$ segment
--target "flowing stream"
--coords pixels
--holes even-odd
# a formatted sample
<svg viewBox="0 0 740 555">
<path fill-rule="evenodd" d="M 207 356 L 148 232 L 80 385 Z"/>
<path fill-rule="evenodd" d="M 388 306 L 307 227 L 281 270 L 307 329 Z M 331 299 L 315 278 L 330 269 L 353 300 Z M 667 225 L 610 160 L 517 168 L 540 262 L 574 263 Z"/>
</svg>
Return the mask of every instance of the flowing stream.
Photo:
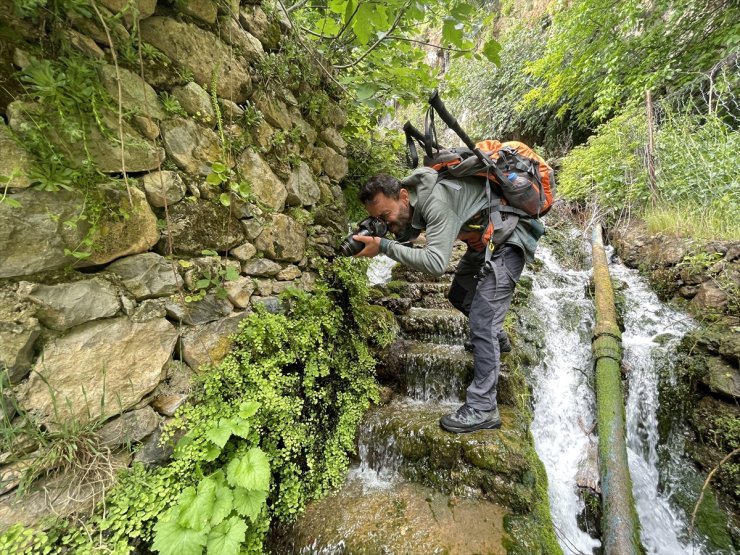
<svg viewBox="0 0 740 555">
<path fill-rule="evenodd" d="M 577 492 L 579 483 L 593 483 L 596 467 L 596 437 L 590 341 L 593 322 L 592 301 L 585 296 L 590 272 L 562 268 L 547 247 L 539 247 L 538 256 L 544 263 L 544 268 L 533 276 L 533 303 L 544 324 L 544 361 L 533 370 L 535 407 L 532 429 L 537 451 L 547 470 L 552 517 L 564 553 L 592 553 L 601 543 L 579 528 L 577 516 L 585 507 Z M 626 403 L 628 456 L 644 549 L 651 555 L 697 555 L 708 553 L 702 545 L 687 543 L 689 519 L 685 513 L 671 504 L 670 480 L 660 474 L 658 463 L 658 378 L 661 371 L 671 372 L 672 353 L 681 337 L 692 325 L 689 318 L 661 304 L 637 273 L 618 263 L 611 263 L 610 270 L 613 278 L 625 283 L 625 330 L 623 334 L 624 365 L 630 382 Z"/>
</svg>

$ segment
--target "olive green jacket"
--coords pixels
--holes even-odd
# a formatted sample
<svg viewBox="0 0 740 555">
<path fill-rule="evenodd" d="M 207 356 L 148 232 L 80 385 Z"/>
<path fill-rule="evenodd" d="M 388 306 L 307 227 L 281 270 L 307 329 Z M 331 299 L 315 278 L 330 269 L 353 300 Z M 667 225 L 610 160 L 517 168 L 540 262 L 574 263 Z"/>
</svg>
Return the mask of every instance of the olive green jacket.
<svg viewBox="0 0 740 555">
<path fill-rule="evenodd" d="M 409 191 L 413 213 L 411 225 L 417 230 L 426 230 L 426 245 L 420 249 L 410 247 L 386 238 L 381 239 L 380 250 L 389 257 L 415 270 L 438 276 L 444 274 L 451 255 L 454 242 L 466 222 L 486 207 L 488 203 L 485 190 L 477 178 L 459 178 L 437 181 L 437 171 L 424 167 L 416 170 L 400 183 Z M 528 262 L 533 261 L 537 242 L 544 232 L 544 225 L 537 219 L 521 216 L 517 226 L 505 243 L 519 246 L 523 251 Z"/>
</svg>

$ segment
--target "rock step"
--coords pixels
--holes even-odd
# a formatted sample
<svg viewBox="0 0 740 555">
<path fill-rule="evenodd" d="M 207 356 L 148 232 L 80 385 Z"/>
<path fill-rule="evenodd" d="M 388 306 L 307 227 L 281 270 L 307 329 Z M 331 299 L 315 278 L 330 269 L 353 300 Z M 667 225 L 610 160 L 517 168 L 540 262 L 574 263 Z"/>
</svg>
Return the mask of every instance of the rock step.
<svg viewBox="0 0 740 555">
<path fill-rule="evenodd" d="M 396 317 L 401 328 L 404 338 L 430 342 L 457 345 L 462 345 L 469 335 L 468 319 L 461 313 L 453 309 L 437 309 L 412 307 L 408 313 Z"/>
<path fill-rule="evenodd" d="M 283 540 L 287 545 L 272 546 L 275 553 L 375 555 L 382 553 L 412 555 L 446 554 L 461 555 L 476 553 L 491 555 L 502 555 L 507 552 L 503 545 L 505 541 L 504 519 L 507 509 L 485 500 L 454 498 L 417 484 L 397 481 L 384 487 L 371 487 L 354 471 L 354 475 L 339 492 L 318 502 L 310 504 L 305 513 Z"/>
<path fill-rule="evenodd" d="M 377 370 L 377 376 L 382 383 L 389 385 L 398 393 L 416 401 L 431 402 L 447 401 L 452 402 L 464 401 L 466 388 L 473 378 L 473 355 L 461 346 L 430 343 L 410 340 L 398 340 L 380 354 L 381 364 Z M 517 399 L 512 381 L 514 377 L 506 365 L 506 355 L 504 355 L 498 385 L 498 402 L 507 405 L 515 405 Z"/>
<path fill-rule="evenodd" d="M 538 496 L 535 485 L 541 472 L 529 435 L 526 419 L 521 410 L 503 406 L 499 408 L 503 424 L 500 430 L 485 430 L 464 434 L 452 434 L 440 428 L 439 418 L 455 409 L 456 405 L 415 404 L 411 402 L 393 402 L 387 405 L 375 407 L 368 412 L 361 428 L 358 441 L 363 466 L 382 473 L 397 473 L 408 479 L 444 493 L 478 497 L 509 507 L 514 513 L 521 514 L 528 512 Z"/>
</svg>

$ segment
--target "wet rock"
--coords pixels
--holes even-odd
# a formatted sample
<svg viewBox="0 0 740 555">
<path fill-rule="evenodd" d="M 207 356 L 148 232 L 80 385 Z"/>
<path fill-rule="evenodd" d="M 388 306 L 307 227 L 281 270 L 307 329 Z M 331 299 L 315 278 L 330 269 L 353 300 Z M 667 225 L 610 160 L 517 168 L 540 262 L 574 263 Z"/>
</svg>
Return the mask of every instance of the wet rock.
<svg viewBox="0 0 740 555">
<path fill-rule="evenodd" d="M 275 314 L 280 314 L 283 310 L 280 301 L 277 297 L 271 296 L 252 296 L 251 301 L 252 306 L 256 308 L 257 306 L 264 308 L 268 313 Z"/>
<path fill-rule="evenodd" d="M 437 342 L 444 342 L 462 345 L 469 335 L 468 320 L 463 314 L 453 310 L 412 308 L 408 314 L 398 317 L 398 321 L 405 336 L 413 339 Z"/>
<path fill-rule="evenodd" d="M 24 149 L 17 144 L 6 124 L 2 121 L 0 124 L 0 176 L 13 177 L 7 184 L 10 189 L 17 189 L 26 188 L 31 185 L 31 181 L 27 176 L 32 164 L 31 159 Z M 5 185 L 3 182 L 3 190 Z"/>
<path fill-rule="evenodd" d="M 156 430 L 160 423 L 160 418 L 151 407 L 147 406 L 143 408 L 126 412 L 105 424 L 97 433 L 103 445 L 113 448 L 114 447 L 127 446 L 131 444 L 140 442 Z"/>
<path fill-rule="evenodd" d="M 707 376 L 702 381 L 714 392 L 733 398 L 740 398 L 740 371 L 736 368 L 726 362 L 722 358 L 716 357 L 707 357 Z"/>
<path fill-rule="evenodd" d="M 304 162 L 300 162 L 293 171 L 288 181 L 286 189 L 288 193 L 287 202 L 288 206 L 309 206 L 317 203 L 320 197 L 320 190 L 316 180 L 309 166 Z"/>
<path fill-rule="evenodd" d="M 239 324 L 249 314 L 245 312 L 213 322 L 187 330 L 183 335 L 180 346 L 181 352 L 181 358 L 197 373 L 204 364 L 217 364 L 223 360 L 230 351 L 233 344 L 231 336 L 237 332 Z"/>
<path fill-rule="evenodd" d="M 167 320 L 152 320 L 142 323 L 134 323 L 124 317 L 83 324 L 76 327 L 64 336 L 53 340 L 45 345 L 44 350 L 19 398 L 24 409 L 48 425 L 55 426 L 71 420 L 84 423 L 97 419 L 106 419 L 134 406 L 162 380 L 164 363 L 169 359 L 177 339 L 176 329 Z"/>
<path fill-rule="evenodd" d="M 199 126 L 195 121 L 188 119 L 176 118 L 162 123 L 162 132 L 167 155 L 172 158 L 180 169 L 188 173 L 205 176 L 209 174 L 212 162 L 221 158 L 222 152 L 218 137 L 212 130 Z"/>
<path fill-rule="evenodd" d="M 183 109 L 197 120 L 212 127 L 216 122 L 216 115 L 211 103 L 211 96 L 201 86 L 194 82 L 190 82 L 182 87 L 176 87 L 172 90 L 172 94 L 179 102 Z M 215 5 L 209 2 L 213 6 L 215 11 Z"/>
<path fill-rule="evenodd" d="M 120 87 L 120 100 L 124 111 L 136 113 L 151 118 L 159 120 L 165 119 L 166 115 L 155 90 L 138 75 L 122 67 L 117 70 L 114 65 L 104 64 L 97 69 L 101 84 L 112 98 L 117 102 L 119 98 L 119 85 Z"/>
<path fill-rule="evenodd" d="M 288 194 L 284 184 L 274 173 L 270 167 L 259 154 L 247 148 L 240 156 L 237 162 L 237 166 L 241 175 L 252 184 L 252 191 L 259 201 L 270 208 L 275 211 L 281 211 L 284 207 Z"/>
<path fill-rule="evenodd" d="M 407 314 L 411 309 L 412 303 L 411 299 L 405 298 L 400 298 L 382 297 L 377 302 L 395 314 L 400 315 Z"/>
<path fill-rule="evenodd" d="M 189 302 L 183 302 L 178 298 L 170 298 L 166 301 L 165 306 L 166 312 L 168 317 L 176 322 L 181 322 L 190 325 L 199 325 L 217 320 L 229 314 L 234 310 L 232 306 L 226 299 L 217 299 L 214 294 L 208 294 L 200 300 Z"/>
<path fill-rule="evenodd" d="M 158 207 L 171 206 L 183 199 L 186 192 L 186 187 L 179 174 L 173 171 L 164 170 L 150 173 L 144 176 L 142 181 L 147 200 L 151 206 Z"/>
<path fill-rule="evenodd" d="M 97 277 L 92 279 L 49 286 L 23 282 L 18 289 L 20 295 L 36 304 L 38 308 L 36 315 L 40 322 L 45 326 L 59 331 L 63 331 L 82 323 L 113 316 L 120 310 L 120 304 L 117 292 L 110 282 Z"/>
<path fill-rule="evenodd" d="M 192 24 L 181 22 L 165 17 L 154 16 L 141 22 L 141 39 L 151 44 L 173 59 L 177 60 L 192 72 L 197 83 L 212 83 L 215 60 L 219 60 L 218 68 L 219 72 L 215 77 L 218 96 L 228 99 L 239 104 L 245 102 L 252 94 L 252 84 L 248 69 L 249 65 L 245 59 L 235 55 L 232 49 L 217 38 L 209 31 L 203 30 Z"/>
<path fill-rule="evenodd" d="M 273 214 L 271 223 L 256 239 L 255 246 L 274 260 L 293 262 L 298 262 L 305 256 L 306 236 L 306 228 L 285 214 Z"/>
<path fill-rule="evenodd" d="M 183 280 L 167 259 L 157 253 L 144 253 L 120 259 L 108 266 L 108 270 L 121 277 L 123 285 L 138 301 L 167 296 L 175 293 L 182 286 Z"/>
<path fill-rule="evenodd" d="M 175 205 L 170 209 L 170 225 L 157 245 L 157 251 L 161 253 L 167 253 L 167 239 L 166 234 L 171 234 L 173 254 L 181 254 L 200 255 L 204 249 L 209 249 L 219 252 L 224 252 L 237 245 L 244 243 L 247 239 L 246 234 L 240 222 L 232 215 L 227 207 L 203 200 L 198 200 L 194 202 L 182 202 Z"/>
</svg>

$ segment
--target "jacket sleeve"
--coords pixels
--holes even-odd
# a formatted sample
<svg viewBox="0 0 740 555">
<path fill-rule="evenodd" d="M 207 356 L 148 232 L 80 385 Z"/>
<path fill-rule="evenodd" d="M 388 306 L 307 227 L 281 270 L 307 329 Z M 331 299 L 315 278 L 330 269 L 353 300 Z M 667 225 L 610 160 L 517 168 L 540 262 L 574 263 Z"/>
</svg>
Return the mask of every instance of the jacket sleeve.
<svg viewBox="0 0 740 555">
<path fill-rule="evenodd" d="M 426 246 L 421 249 L 413 248 L 394 241 L 381 239 L 381 251 L 392 259 L 413 269 L 437 276 L 444 274 L 452 252 L 452 247 L 461 226 L 458 216 L 452 211 L 447 203 L 436 197 L 430 197 L 424 208 L 424 219 L 426 223 Z"/>
</svg>

